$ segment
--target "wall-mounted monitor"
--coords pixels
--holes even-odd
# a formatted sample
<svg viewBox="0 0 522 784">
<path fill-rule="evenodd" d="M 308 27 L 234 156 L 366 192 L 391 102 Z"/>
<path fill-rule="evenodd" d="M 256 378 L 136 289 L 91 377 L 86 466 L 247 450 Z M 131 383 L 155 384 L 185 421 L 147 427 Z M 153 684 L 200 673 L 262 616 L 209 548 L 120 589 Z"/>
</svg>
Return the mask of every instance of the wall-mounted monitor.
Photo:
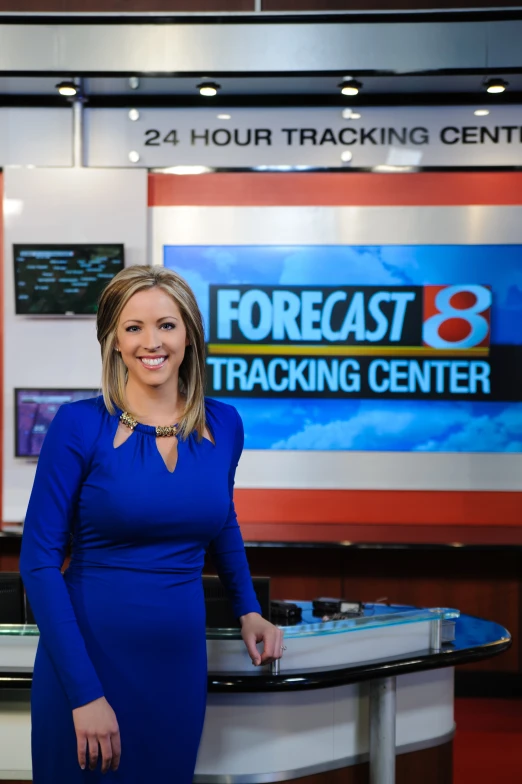
<svg viewBox="0 0 522 784">
<path fill-rule="evenodd" d="M 124 248 L 122 244 L 13 244 L 16 313 L 20 315 L 87 315 L 96 313 L 98 299 L 105 286 L 124 267 Z"/>
<path fill-rule="evenodd" d="M 96 397 L 99 393 L 99 389 L 75 389 L 19 388 L 15 390 L 15 457 L 38 457 L 42 444 L 51 422 L 60 406 L 65 403 Z"/>
</svg>

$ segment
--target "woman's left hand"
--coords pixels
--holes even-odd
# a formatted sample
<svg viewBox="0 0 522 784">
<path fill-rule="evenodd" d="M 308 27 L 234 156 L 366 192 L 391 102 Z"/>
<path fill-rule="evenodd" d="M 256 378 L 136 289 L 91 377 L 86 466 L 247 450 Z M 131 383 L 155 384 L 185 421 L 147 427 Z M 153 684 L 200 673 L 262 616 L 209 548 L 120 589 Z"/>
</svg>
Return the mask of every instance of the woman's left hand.
<svg viewBox="0 0 522 784">
<path fill-rule="evenodd" d="M 283 652 L 283 631 L 275 626 L 265 619 L 258 613 L 248 613 L 240 618 L 242 630 L 242 637 L 254 665 L 259 666 L 273 662 L 281 657 Z M 256 645 L 256 644 L 263 641 L 263 650 L 260 655 Z"/>
</svg>

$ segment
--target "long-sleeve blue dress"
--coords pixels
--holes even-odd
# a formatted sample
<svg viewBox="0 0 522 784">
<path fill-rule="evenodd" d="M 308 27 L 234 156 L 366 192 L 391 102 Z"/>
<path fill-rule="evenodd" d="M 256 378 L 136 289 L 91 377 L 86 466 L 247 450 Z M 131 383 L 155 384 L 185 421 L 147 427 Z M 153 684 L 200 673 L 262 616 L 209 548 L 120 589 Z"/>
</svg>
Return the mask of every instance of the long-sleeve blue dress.
<svg viewBox="0 0 522 784">
<path fill-rule="evenodd" d="M 36 784 L 77 784 L 96 781 L 144 784 L 149 781 L 177 784 L 191 784 L 204 720 L 207 681 L 204 597 L 201 576 L 205 552 L 208 548 L 232 600 L 236 616 L 261 611 L 252 584 L 233 501 L 234 474 L 243 446 L 243 426 L 235 408 L 211 399 L 206 400 L 207 426 L 215 442 L 192 435 L 179 442 L 176 470 L 170 473 L 157 447 L 154 427 L 140 424 L 121 446 L 113 445 L 121 411 L 110 416 L 101 397 L 61 406 L 52 422 L 43 445 L 24 526 L 20 570 L 40 632 L 32 685 L 32 734 L 33 780 Z M 114 710 L 120 728 L 122 753 L 120 769 L 106 773 L 79 769 L 72 710 L 104 695 Z M 70 565 L 62 576 L 61 569 L 70 539 L 72 552 Z"/>
</svg>

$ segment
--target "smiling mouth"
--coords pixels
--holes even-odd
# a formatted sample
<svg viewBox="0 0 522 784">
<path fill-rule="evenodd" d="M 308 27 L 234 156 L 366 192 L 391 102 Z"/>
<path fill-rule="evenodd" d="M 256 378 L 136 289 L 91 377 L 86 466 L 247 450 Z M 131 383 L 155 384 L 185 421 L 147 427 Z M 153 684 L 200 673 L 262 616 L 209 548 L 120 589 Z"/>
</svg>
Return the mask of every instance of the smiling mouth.
<svg viewBox="0 0 522 784">
<path fill-rule="evenodd" d="M 162 357 L 148 358 L 142 357 L 138 357 L 143 366 L 151 370 L 155 370 L 161 368 L 165 364 L 167 360 L 167 356 L 160 356 Z"/>
</svg>

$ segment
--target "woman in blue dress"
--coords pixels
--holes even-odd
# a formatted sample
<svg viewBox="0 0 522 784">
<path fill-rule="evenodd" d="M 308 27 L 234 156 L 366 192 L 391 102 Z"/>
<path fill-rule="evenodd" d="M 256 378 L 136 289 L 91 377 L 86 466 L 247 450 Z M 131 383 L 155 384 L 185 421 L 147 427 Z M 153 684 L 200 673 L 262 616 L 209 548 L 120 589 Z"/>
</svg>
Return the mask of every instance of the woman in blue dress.
<svg viewBox="0 0 522 784">
<path fill-rule="evenodd" d="M 266 664 L 282 656 L 282 632 L 261 617 L 233 504 L 234 475 L 243 445 L 243 425 L 234 407 L 204 397 L 205 350 L 202 320 L 193 292 L 179 275 L 160 267 L 132 266 L 118 273 L 101 295 L 96 328 L 102 352 L 102 396 L 61 406 L 52 422 L 41 452 L 24 526 L 20 570 L 40 632 L 32 685 L 32 751 L 34 784 L 74 784 L 101 780 L 135 784 L 191 784 L 204 720 L 207 678 L 204 598 L 201 577 L 205 551 L 209 550 L 241 623 L 244 642 L 254 665 Z M 61 569 L 70 542 L 72 560 L 62 576 Z"/>
</svg>

